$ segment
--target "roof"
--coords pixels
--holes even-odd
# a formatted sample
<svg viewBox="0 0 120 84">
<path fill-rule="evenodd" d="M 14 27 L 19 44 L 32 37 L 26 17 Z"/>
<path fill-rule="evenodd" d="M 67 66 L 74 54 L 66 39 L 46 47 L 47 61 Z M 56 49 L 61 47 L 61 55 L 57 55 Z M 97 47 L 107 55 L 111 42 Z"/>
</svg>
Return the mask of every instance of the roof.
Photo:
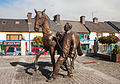
<svg viewBox="0 0 120 84">
<path fill-rule="evenodd" d="M 60 24 L 56 23 L 52 20 L 51 19 L 50 24 L 53 30 L 57 31 L 58 32 L 64 32 L 62 30 L 62 26 Z"/>
<path fill-rule="evenodd" d="M 120 29 L 120 22 L 107 21 L 107 23 L 117 30 L 119 33 Z"/>
<path fill-rule="evenodd" d="M 91 32 L 103 32 L 114 33 L 118 33 L 118 31 L 116 30 L 111 26 L 105 22 L 101 22 L 95 23 L 90 21 L 86 21 L 85 24 L 86 28 Z"/>
<path fill-rule="evenodd" d="M 0 31 L 28 31 L 28 29 L 27 20 L 25 19 L 0 19 Z"/>
<path fill-rule="evenodd" d="M 30 26 L 28 26 L 28 20 L 26 19 L 0 19 L 0 31 L 3 32 L 30 32 L 28 31 L 33 32 L 34 32 L 34 18 L 32 18 Z M 61 27 L 61 25 L 55 24 L 54 21 L 50 20 L 50 22 L 51 28 L 57 31 L 62 32 Z M 40 30 L 41 31 L 42 31 L 41 27 Z"/>
<path fill-rule="evenodd" d="M 75 21 L 65 20 L 61 20 L 61 23 L 60 23 L 62 27 L 62 31 L 64 32 L 64 26 L 67 22 L 72 24 L 72 28 L 71 31 L 74 32 L 85 33 L 89 33 L 89 32 L 85 27 L 84 25 L 79 22 L 81 21 Z"/>
</svg>

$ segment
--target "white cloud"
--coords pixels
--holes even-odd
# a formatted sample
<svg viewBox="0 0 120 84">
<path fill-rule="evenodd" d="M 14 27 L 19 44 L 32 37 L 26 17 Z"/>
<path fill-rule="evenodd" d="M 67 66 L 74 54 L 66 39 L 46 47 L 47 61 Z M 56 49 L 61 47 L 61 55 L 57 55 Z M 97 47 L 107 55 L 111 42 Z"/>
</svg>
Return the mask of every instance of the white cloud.
<svg viewBox="0 0 120 84">
<path fill-rule="evenodd" d="M 120 1 L 118 0 L 113 0 L 115 1 L 111 0 L 16 0 L 11 4 L 6 4 L 3 6 L 2 4 L 0 7 L 0 17 L 17 18 L 26 18 L 27 12 L 32 12 L 34 17 L 35 13 L 34 12 L 34 8 L 36 8 L 38 10 L 48 9 L 47 10 L 46 12 L 50 18 L 53 19 L 53 15 L 58 14 L 62 15 L 61 16 L 61 20 L 62 19 L 79 20 L 79 18 L 81 15 L 85 15 L 86 16 L 86 20 L 92 20 L 92 11 L 94 15 L 95 16 L 99 18 L 99 21 L 109 20 L 113 20 L 120 21 L 120 14 L 119 16 L 120 12 L 120 7 L 119 5 Z"/>
</svg>

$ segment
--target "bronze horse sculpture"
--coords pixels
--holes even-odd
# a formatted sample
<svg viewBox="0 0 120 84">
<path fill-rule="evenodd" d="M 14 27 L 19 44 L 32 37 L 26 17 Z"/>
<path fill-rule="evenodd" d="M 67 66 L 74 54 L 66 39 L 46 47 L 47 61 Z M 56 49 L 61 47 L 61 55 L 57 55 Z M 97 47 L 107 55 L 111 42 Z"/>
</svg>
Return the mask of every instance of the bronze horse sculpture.
<svg viewBox="0 0 120 84">
<path fill-rule="evenodd" d="M 58 48 L 58 42 L 54 39 L 57 38 L 57 32 L 52 29 L 50 24 L 50 20 L 48 16 L 45 14 L 45 10 L 41 11 L 39 11 L 35 10 L 36 15 L 35 18 L 35 26 L 34 27 L 35 31 L 39 31 L 39 28 L 42 28 L 43 38 L 42 37 L 43 45 L 43 49 L 37 54 L 34 62 L 35 64 L 35 70 L 37 70 L 37 66 L 38 68 L 37 63 L 38 59 L 42 53 L 47 52 L 45 51 L 50 51 L 50 54 L 53 67 L 53 73 L 55 69 L 55 59 L 54 54 L 55 56 L 55 50 L 59 49 Z M 77 47 L 78 56 L 79 54 L 81 57 L 82 53 L 81 47 L 79 44 Z M 75 36 L 77 35 L 73 33 Z M 72 37 L 73 39 L 76 37 Z M 72 43 L 75 44 L 77 43 Z M 73 47 L 75 46 L 71 46 Z M 75 48 L 71 48 L 73 49 Z"/>
</svg>

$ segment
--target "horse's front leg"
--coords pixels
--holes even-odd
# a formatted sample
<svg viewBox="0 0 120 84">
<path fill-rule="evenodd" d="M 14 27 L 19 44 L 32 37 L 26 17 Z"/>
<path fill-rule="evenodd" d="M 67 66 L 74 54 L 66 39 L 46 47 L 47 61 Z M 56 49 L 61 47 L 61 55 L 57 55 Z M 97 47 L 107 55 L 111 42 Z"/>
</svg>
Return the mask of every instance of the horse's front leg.
<svg viewBox="0 0 120 84">
<path fill-rule="evenodd" d="M 36 55 L 36 57 L 34 61 L 34 68 L 36 72 L 38 68 L 38 67 L 37 64 L 38 64 L 37 60 L 38 62 L 38 59 L 42 53 L 45 53 L 46 51 L 47 50 L 43 49 Z"/>
<path fill-rule="evenodd" d="M 55 53 L 54 47 L 51 47 L 50 50 L 51 60 L 53 67 L 53 71 L 55 67 L 55 55 L 54 57 Z"/>
</svg>

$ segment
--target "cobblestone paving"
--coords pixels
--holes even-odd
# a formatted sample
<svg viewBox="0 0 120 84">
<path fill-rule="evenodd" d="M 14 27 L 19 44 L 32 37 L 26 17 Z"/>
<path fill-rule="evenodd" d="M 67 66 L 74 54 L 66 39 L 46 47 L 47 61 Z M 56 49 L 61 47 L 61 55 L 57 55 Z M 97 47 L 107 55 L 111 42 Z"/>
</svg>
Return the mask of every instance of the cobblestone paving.
<svg viewBox="0 0 120 84">
<path fill-rule="evenodd" d="M 105 61 L 100 59 L 99 57 L 94 57 L 94 58 L 93 57 L 87 57 L 85 56 L 85 57 L 79 58 L 77 60 L 79 63 L 82 63 L 84 66 L 93 68 L 113 77 L 114 77 L 120 80 L 120 63 L 110 62 L 110 61 Z M 85 62 L 96 62 L 97 63 L 83 64 L 83 63 L 85 63 Z M 81 60 L 80 59 L 81 59 Z M 80 61 L 79 60 L 80 60 Z"/>
<path fill-rule="evenodd" d="M 61 69 L 56 80 L 50 83 L 46 82 L 46 81 L 49 77 L 50 72 L 51 74 L 52 69 L 52 65 L 50 61 L 50 56 L 44 56 L 40 57 L 38 62 L 39 68 L 37 72 L 36 73 L 33 69 L 33 62 L 35 57 L 33 56 L 27 56 L 25 57 L 16 57 L 18 58 L 12 57 L 8 57 L 0 58 L 0 84 L 119 84 L 120 82 L 119 76 L 112 75 L 108 74 L 110 73 L 109 70 L 110 68 L 108 67 L 114 67 L 112 68 L 111 69 L 116 68 L 118 67 L 119 69 L 120 64 L 118 63 L 116 64 L 115 62 L 114 66 L 112 64 L 108 64 L 112 62 L 108 62 L 89 57 L 77 57 L 76 61 L 75 62 L 75 68 L 73 72 L 73 78 L 63 78 L 63 76 L 67 74 L 67 72 Z M 85 62 L 95 62 L 97 63 L 86 64 L 82 64 Z M 113 70 L 110 72 L 115 73 L 116 71 Z M 107 67 L 109 69 L 102 69 L 100 68 L 105 68 Z M 120 73 L 118 70 L 116 74 L 119 73 Z M 107 70 L 107 73 L 104 71 Z M 56 58 L 57 60 L 57 57 Z"/>
</svg>

